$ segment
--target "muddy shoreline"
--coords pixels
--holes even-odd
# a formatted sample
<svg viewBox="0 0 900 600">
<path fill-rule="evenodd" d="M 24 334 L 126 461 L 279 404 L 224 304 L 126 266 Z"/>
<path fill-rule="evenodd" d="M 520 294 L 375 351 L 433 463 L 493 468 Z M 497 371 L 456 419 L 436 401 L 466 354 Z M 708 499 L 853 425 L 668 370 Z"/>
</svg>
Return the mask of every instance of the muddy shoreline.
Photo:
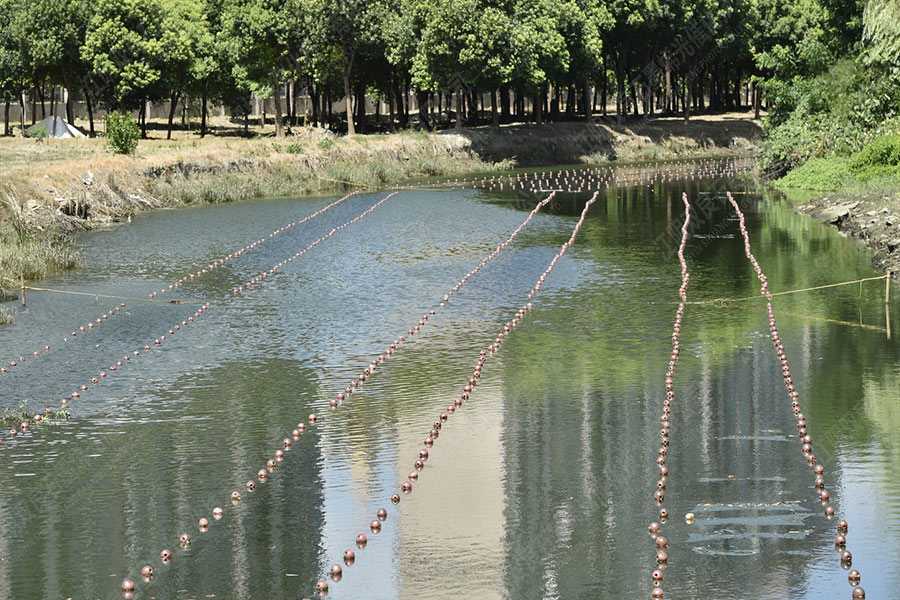
<svg viewBox="0 0 900 600">
<path fill-rule="evenodd" d="M 852 196 L 837 194 L 817 198 L 795 208 L 796 212 L 815 218 L 837 229 L 844 234 L 853 237 L 866 247 L 874 251 L 872 266 L 885 273 L 890 272 L 895 280 L 900 274 L 900 208 L 896 197 L 881 195 L 858 195 Z"/>
</svg>

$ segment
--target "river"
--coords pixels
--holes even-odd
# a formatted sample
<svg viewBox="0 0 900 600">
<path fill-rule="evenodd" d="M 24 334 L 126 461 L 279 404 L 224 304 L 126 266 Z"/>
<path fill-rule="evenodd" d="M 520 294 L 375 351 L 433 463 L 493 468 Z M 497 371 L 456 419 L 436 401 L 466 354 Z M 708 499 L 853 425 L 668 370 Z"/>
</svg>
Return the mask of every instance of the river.
<svg viewBox="0 0 900 600">
<path fill-rule="evenodd" d="M 744 208 L 754 251 L 775 292 L 876 276 L 868 253 L 826 226 L 792 211 L 789 200 L 738 179 L 716 179 L 603 189 L 577 238 L 533 300 L 533 308 L 488 360 L 469 401 L 448 417 L 411 492 L 396 507 L 389 501 L 411 470 L 433 421 L 459 396 L 481 351 L 501 333 L 570 232 L 590 194 L 562 193 L 440 308 L 441 298 L 520 224 L 542 195 L 478 190 L 404 191 L 240 293 L 233 291 L 364 211 L 386 193 L 354 196 L 309 222 L 269 235 L 335 199 L 293 198 L 188 208 L 143 215 L 127 226 L 82 235 L 83 268 L 41 283 L 43 287 L 139 299 L 257 239 L 264 242 L 154 299 L 180 299 L 178 304 L 30 291 L 12 326 L 0 328 L 1 358 L 27 357 L 0 377 L 0 406 L 11 407 L 26 398 L 32 412 L 70 398 L 71 417 L 13 437 L 4 432 L 0 452 L 0 598 L 120 598 L 123 578 L 136 580 L 135 598 L 296 598 L 315 595 L 316 585 L 351 547 L 357 558 L 329 588 L 332 599 L 455 598 L 648 598 L 657 550 L 646 528 L 654 518 L 659 422 L 680 274 L 675 252 L 685 190 L 697 209 L 688 240 L 689 300 L 751 297 L 760 291 L 723 190 L 733 190 Z M 666 598 L 794 599 L 851 597 L 834 543 L 835 521 L 826 519 L 814 495 L 812 469 L 806 464 L 768 330 L 764 302 L 751 300 L 685 307 L 668 460 Z M 851 523 L 847 542 L 869 598 L 892 598 L 899 587 L 900 481 L 894 468 L 900 458 L 900 346 L 886 333 L 883 281 L 775 297 L 780 331 L 836 512 Z M 400 334 L 408 339 L 336 410 L 328 403 Z M 322 415 L 288 450 L 266 483 L 255 474 L 310 413 Z M 368 529 L 379 507 L 389 510 L 379 534 Z M 82 333 L 76 329 L 118 306 L 120 310 Z M 432 308 L 439 309 L 414 336 L 407 333 Z M 154 566 L 152 581 L 140 581 L 144 564 Z M 175 553 L 170 565 L 159 562 L 163 548 Z M 200 517 L 210 518 L 209 532 L 197 531 Z M 182 531 L 192 536 L 188 548 L 178 545 Z M 369 536 L 365 549 L 354 544 L 359 533 Z"/>
</svg>

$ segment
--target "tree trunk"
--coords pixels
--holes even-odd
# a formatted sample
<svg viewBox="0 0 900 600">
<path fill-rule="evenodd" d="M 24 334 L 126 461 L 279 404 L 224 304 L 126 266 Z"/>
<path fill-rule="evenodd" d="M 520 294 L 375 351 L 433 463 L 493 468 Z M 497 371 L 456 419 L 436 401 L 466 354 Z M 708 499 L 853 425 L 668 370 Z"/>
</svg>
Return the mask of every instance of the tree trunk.
<svg viewBox="0 0 900 600">
<path fill-rule="evenodd" d="M 456 113 L 455 126 L 457 130 L 461 130 L 463 126 L 462 119 L 463 118 L 462 111 L 462 94 L 460 89 L 457 89 L 455 94 L 456 96 Z"/>
<path fill-rule="evenodd" d="M 631 96 L 631 100 L 633 107 L 634 112 L 634 116 L 639 116 L 639 108 L 637 98 L 637 88 L 639 84 L 637 82 L 633 82 L 633 83 L 630 87 Z"/>
<path fill-rule="evenodd" d="M 56 111 L 57 99 L 56 90 L 57 90 L 56 86 L 51 86 L 51 95 L 50 99 L 51 109 L 51 116 L 56 116 Z"/>
<path fill-rule="evenodd" d="M 43 84 L 38 88 L 39 92 L 39 97 L 41 105 L 41 112 L 42 120 L 46 118 L 46 113 L 45 96 Z"/>
<path fill-rule="evenodd" d="M 575 84 L 570 84 L 568 88 L 567 93 L 565 113 L 568 119 L 574 117 L 575 111 L 576 96 L 575 91 Z"/>
<path fill-rule="evenodd" d="M 495 129 L 499 128 L 500 122 L 500 117 L 499 113 L 497 109 L 497 90 L 495 89 L 491 91 L 491 117 L 492 127 Z"/>
<path fill-rule="evenodd" d="M 395 76 L 392 70 L 391 76 L 391 80 L 388 87 L 388 97 L 389 119 L 388 128 L 390 132 L 394 133 L 395 113 L 395 97 L 394 90 Z"/>
<path fill-rule="evenodd" d="M 543 116 L 542 112 L 543 104 L 542 99 L 540 94 L 535 96 L 533 100 L 533 106 L 534 120 L 535 124 L 540 125 L 543 123 Z"/>
<path fill-rule="evenodd" d="M 20 94 L 19 97 L 20 111 L 21 131 L 23 138 L 25 134 L 25 105 L 24 94 Z"/>
<path fill-rule="evenodd" d="M 90 94 L 87 88 L 83 88 L 83 92 L 85 96 L 86 106 L 88 112 L 89 122 L 89 134 L 91 138 L 95 137 L 94 118 L 93 113 L 93 109 Z"/>
<path fill-rule="evenodd" d="M 200 133 L 202 139 L 207 133 L 207 104 L 208 100 L 207 89 L 205 83 L 202 88 L 201 103 L 201 128 Z"/>
<path fill-rule="evenodd" d="M 602 75 L 601 102 L 601 109 L 603 117 L 607 116 L 608 88 L 608 74 L 606 64 L 606 58 L 604 54 L 603 60 Z"/>
<path fill-rule="evenodd" d="M 420 126 L 431 131 L 431 125 L 428 114 L 428 92 L 420 90 L 418 90 L 417 93 L 418 108 L 419 112 Z"/>
<path fill-rule="evenodd" d="M 142 101 L 139 115 L 139 119 L 141 124 L 141 139 L 147 139 L 146 117 L 147 109 L 147 101 L 145 97 Z"/>
<path fill-rule="evenodd" d="M 757 83 L 754 81 L 752 85 L 752 89 L 754 110 L 754 119 L 759 121 L 760 117 L 760 103 L 761 91 Z"/>
<path fill-rule="evenodd" d="M 37 86 L 35 86 L 33 92 L 32 98 L 31 115 L 31 125 L 35 125 L 37 121 L 36 119 L 37 97 L 38 97 Z"/>
<path fill-rule="evenodd" d="M 365 81 L 361 79 L 357 86 L 356 102 L 357 116 L 357 132 L 361 134 L 366 134 L 366 104 Z"/>
<path fill-rule="evenodd" d="M 308 86 L 312 103 L 312 118 L 314 126 L 318 127 L 320 123 L 319 106 L 319 90 L 312 79 L 313 78 L 308 78 Z"/>
<path fill-rule="evenodd" d="M 593 107 L 591 101 L 591 88 L 589 80 L 585 78 L 583 92 L 583 104 L 585 111 L 585 121 L 590 124 L 593 119 Z"/>
<path fill-rule="evenodd" d="M 284 129 L 281 99 L 281 86 L 273 78 L 273 88 L 274 112 L 275 130 L 276 138 L 280 138 L 284 137 Z"/>
<path fill-rule="evenodd" d="M 508 85 L 501 85 L 499 93 L 500 106 L 501 110 L 500 118 L 502 123 L 509 123 L 510 119 L 510 102 L 509 95 L 510 89 Z"/>
<path fill-rule="evenodd" d="M 689 120 L 690 116 L 690 112 L 692 103 L 692 92 L 693 82 L 689 81 L 684 81 L 684 85 L 686 97 L 683 103 L 684 109 L 683 118 L 684 116 L 684 123 L 687 124 Z"/>
<path fill-rule="evenodd" d="M 10 106 L 10 102 L 6 100 L 5 104 L 4 117 L 4 136 L 10 136 L 9 118 Z"/>
<path fill-rule="evenodd" d="M 624 51 L 620 51 L 617 55 L 615 61 L 615 66 L 617 82 L 617 120 L 620 124 L 626 112 L 625 81 L 625 62 Z"/>
<path fill-rule="evenodd" d="M 170 98 L 170 108 L 168 117 L 167 140 L 171 140 L 171 138 L 175 113 L 177 108 L 178 94 L 176 91 L 172 91 Z"/>
<path fill-rule="evenodd" d="M 353 62 L 355 57 L 355 50 L 349 51 L 350 55 L 348 57 L 348 49 L 344 48 L 342 52 L 342 66 L 344 93 L 346 100 L 346 112 L 348 135 L 355 135 L 356 131 L 353 120 L 351 93 L 351 86 L 350 82 Z"/>
</svg>

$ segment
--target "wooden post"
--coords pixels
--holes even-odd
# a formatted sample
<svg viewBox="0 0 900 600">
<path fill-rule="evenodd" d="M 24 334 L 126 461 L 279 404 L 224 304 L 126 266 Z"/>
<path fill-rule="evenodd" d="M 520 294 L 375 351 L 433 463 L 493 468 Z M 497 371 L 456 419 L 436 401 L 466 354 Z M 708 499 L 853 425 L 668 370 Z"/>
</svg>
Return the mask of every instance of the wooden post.
<svg viewBox="0 0 900 600">
<path fill-rule="evenodd" d="M 891 324 L 889 306 L 890 295 L 891 275 L 891 271 L 888 271 L 886 275 L 885 298 L 886 331 L 887 338 L 890 340 L 891 338 Z"/>
<path fill-rule="evenodd" d="M 26 293 L 24 275 L 20 273 L 21 293 L 21 303 L 22 307 L 26 307 Z"/>
</svg>

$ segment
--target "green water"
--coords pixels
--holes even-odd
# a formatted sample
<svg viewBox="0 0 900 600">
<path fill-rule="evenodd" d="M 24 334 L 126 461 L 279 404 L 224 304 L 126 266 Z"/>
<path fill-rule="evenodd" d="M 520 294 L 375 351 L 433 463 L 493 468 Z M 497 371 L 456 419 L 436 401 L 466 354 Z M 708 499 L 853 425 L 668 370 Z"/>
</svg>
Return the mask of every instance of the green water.
<svg viewBox="0 0 900 600">
<path fill-rule="evenodd" d="M 754 296 L 759 286 L 744 255 L 736 222 L 720 193 L 740 190 L 753 248 L 774 292 L 874 276 L 867 252 L 812 219 L 794 214 L 785 199 L 748 190 L 740 181 L 714 180 L 603 192 L 579 235 L 534 300 L 534 308 L 487 364 L 470 401 L 448 419 L 412 492 L 395 508 L 389 499 L 407 477 L 433 421 L 461 391 L 482 348 L 492 343 L 571 231 L 588 195 L 564 194 L 440 309 L 442 296 L 519 225 L 537 201 L 532 195 L 490 195 L 476 191 L 404 192 L 239 296 L 230 291 L 366 209 L 384 194 L 356 197 L 301 227 L 291 229 L 171 293 L 185 304 L 131 302 L 106 322 L 66 343 L 62 338 L 120 301 L 34 292 L 13 326 L 0 329 L 3 361 L 51 344 L 54 350 L 0 376 L 0 406 L 54 407 L 83 383 L 91 388 L 71 404 L 71 420 L 4 440 L 0 453 L 0 598 L 119 598 L 124 577 L 137 580 L 136 598 L 298 598 L 315 594 L 315 582 L 352 547 L 358 556 L 328 594 L 334 598 L 649 598 L 655 549 L 646 527 L 654 519 L 658 422 L 680 276 L 674 249 L 684 189 L 697 209 L 687 249 L 691 300 Z M 666 598 L 802 599 L 851 596 L 833 544 L 835 527 L 817 503 L 770 340 L 763 303 L 750 300 L 725 307 L 688 305 L 684 319 L 669 456 Z M 849 547 L 869 598 L 889 598 L 900 582 L 896 569 L 900 525 L 898 347 L 886 334 L 883 281 L 776 298 L 780 330 L 836 511 L 850 522 Z M 44 284 L 48 287 L 139 298 L 328 203 L 329 199 L 281 199 L 155 213 L 118 229 L 84 235 L 84 268 Z M 330 411 L 329 400 L 430 307 L 440 311 L 338 410 Z M 268 482 L 249 493 L 244 486 L 310 411 L 323 416 L 291 449 Z M 151 341 L 194 313 L 199 302 L 211 302 L 209 311 L 156 348 Z M 90 379 L 145 342 L 153 347 L 94 386 Z M 367 526 L 382 505 L 390 511 L 379 535 Z M 156 569 L 151 583 L 139 580 L 145 563 Z M 159 552 L 173 549 L 173 563 L 161 565 Z M 196 528 L 200 517 L 214 521 L 206 534 Z M 364 531 L 368 547 L 357 550 L 353 539 Z M 181 532 L 191 533 L 190 548 L 178 547 Z M 224 507 L 223 520 L 212 520 L 212 507 Z M 244 497 L 236 506 L 228 499 L 233 489 Z"/>
</svg>

